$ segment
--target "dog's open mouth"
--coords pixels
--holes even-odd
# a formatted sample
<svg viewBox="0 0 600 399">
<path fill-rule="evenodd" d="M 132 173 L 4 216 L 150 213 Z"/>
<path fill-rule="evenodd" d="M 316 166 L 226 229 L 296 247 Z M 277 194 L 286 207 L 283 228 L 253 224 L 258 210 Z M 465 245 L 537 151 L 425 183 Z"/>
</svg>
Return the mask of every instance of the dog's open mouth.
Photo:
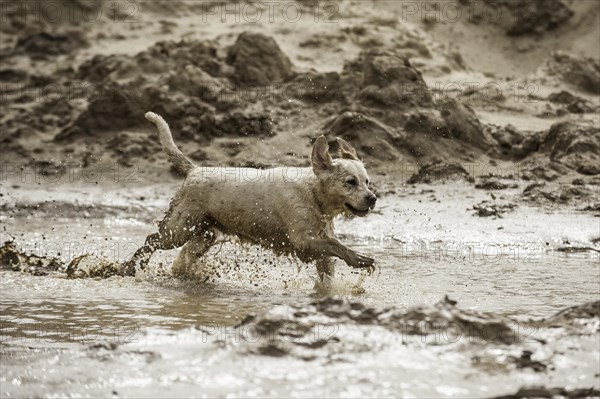
<svg viewBox="0 0 600 399">
<path fill-rule="evenodd" d="M 364 216 L 368 214 L 369 212 L 369 208 L 363 209 L 365 210 L 360 210 L 355 208 L 349 204 L 347 203 L 344 204 L 344 205 L 348 211 L 357 216 Z"/>
</svg>

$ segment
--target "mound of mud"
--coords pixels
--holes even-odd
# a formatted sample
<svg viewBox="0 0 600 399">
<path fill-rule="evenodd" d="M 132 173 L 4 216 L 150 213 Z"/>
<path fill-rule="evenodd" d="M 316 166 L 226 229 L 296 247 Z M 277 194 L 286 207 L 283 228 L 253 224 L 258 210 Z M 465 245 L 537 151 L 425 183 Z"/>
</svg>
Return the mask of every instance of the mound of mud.
<svg viewBox="0 0 600 399">
<path fill-rule="evenodd" d="M 411 65 L 409 60 L 397 52 L 390 50 L 370 50 L 360 54 L 357 60 L 347 63 L 344 67 L 343 75 L 355 76 L 358 84 L 355 97 L 359 104 L 366 107 L 378 109 L 382 107 L 386 108 L 405 109 L 417 106 L 431 106 L 433 102 L 431 95 L 419 71 Z"/>
<path fill-rule="evenodd" d="M 482 179 L 475 184 L 475 188 L 479 189 L 490 190 L 503 190 L 509 188 L 516 188 L 519 186 L 515 184 L 508 184 L 501 181 L 495 178 L 488 177 Z"/>
<path fill-rule="evenodd" d="M 591 189 L 584 186 L 557 184 L 550 185 L 545 183 L 532 183 L 523 190 L 522 197 L 527 201 L 539 204 L 544 204 L 548 205 L 555 204 L 576 204 L 589 203 L 597 199 L 597 194 Z"/>
<path fill-rule="evenodd" d="M 409 184 L 428 183 L 426 184 L 437 182 L 443 183 L 449 181 L 453 182 L 460 181 L 474 182 L 474 178 L 459 164 L 450 164 L 438 162 L 433 162 L 422 165 L 417 173 L 413 175 L 408 179 L 407 183 Z"/>
<path fill-rule="evenodd" d="M 67 278 L 95 278 L 93 277 L 107 278 L 113 276 L 124 276 L 123 269 L 119 264 L 87 254 L 82 255 L 75 258 L 67 265 L 58 258 L 25 253 L 18 248 L 14 241 L 7 241 L 0 249 L 0 267 L 14 271 L 39 276 L 47 275 L 53 272 L 60 273 L 66 273 Z"/>
<path fill-rule="evenodd" d="M 504 213 L 509 212 L 515 209 L 518 205 L 511 203 L 501 203 L 501 204 L 485 200 L 478 204 L 472 206 L 475 211 L 475 215 L 479 217 L 492 217 L 493 219 L 502 218 Z"/>
<path fill-rule="evenodd" d="M 353 343 L 343 334 L 336 334 L 339 330 L 352 327 L 365 328 L 372 326 L 382 327 L 407 339 L 414 337 L 422 342 L 443 343 L 426 337 L 433 334 L 444 326 L 451 326 L 457 330 L 462 337 L 467 337 L 471 340 L 509 344 L 518 342 L 518 335 L 509 327 L 511 321 L 492 314 L 460 310 L 455 302 L 446 298 L 433 306 L 419 306 L 407 310 L 370 308 L 359 302 L 355 302 L 344 299 L 327 298 L 305 305 L 282 305 L 256 315 L 247 316 L 236 328 L 240 331 L 243 338 L 248 340 L 247 351 L 263 355 L 279 357 L 289 355 L 295 356 L 308 360 L 318 356 L 327 356 L 347 349 Z M 265 338 L 257 341 L 256 336 Z"/>
<path fill-rule="evenodd" d="M 226 61 L 235 68 L 234 78 L 237 83 L 248 85 L 267 85 L 288 80 L 293 75 L 292 64 L 288 57 L 283 53 L 273 38 L 267 36 L 259 33 L 255 33 L 245 32 L 240 35 L 234 45 L 229 49 Z"/>
<path fill-rule="evenodd" d="M 591 326 L 594 319 L 600 319 L 600 301 L 597 301 L 571 307 L 562 310 L 544 321 L 545 325 L 551 328 L 553 327 L 576 326 L 587 325 Z"/>
<path fill-rule="evenodd" d="M 531 144 L 527 146 L 523 145 L 527 138 L 526 133 L 519 130 L 514 126 L 509 124 L 503 127 L 492 125 L 487 127 L 488 133 L 492 136 L 496 143 L 496 147 L 499 153 L 499 155 L 507 157 L 513 157 L 521 159 L 537 149 L 535 145 Z"/>
<path fill-rule="evenodd" d="M 476 115 L 472 108 L 465 104 L 454 100 L 450 100 L 438 104 L 441 110 L 441 114 L 446 123 L 446 129 L 450 137 L 472 145 L 481 149 L 488 150 L 493 147 L 493 139 L 485 130 Z"/>
<path fill-rule="evenodd" d="M 80 77 L 90 76 L 98 85 L 86 109 L 66 128 L 56 136 L 56 140 L 62 140 L 119 131 L 129 128 L 148 126 L 143 116 L 148 109 L 161 114 L 170 124 L 174 137 L 178 139 L 206 142 L 215 137 L 228 136 L 269 136 L 274 134 L 272 118 L 265 112 L 247 109 L 241 97 L 221 95 L 222 92 L 234 91 L 226 76 L 232 73 L 228 66 L 216 56 L 216 48 L 209 42 L 184 41 L 180 42 L 160 42 L 133 57 L 119 56 L 97 56 L 82 65 L 76 73 Z M 146 71 L 144 77 L 139 76 L 139 70 Z"/>
<path fill-rule="evenodd" d="M 132 57 L 122 56 L 96 56 L 82 64 L 76 74 L 76 77 L 89 79 L 97 85 L 88 106 L 71 127 L 56 137 L 60 139 L 82 133 L 111 130 L 116 131 L 130 127 L 145 124 L 144 113 L 148 110 L 152 110 L 164 116 L 172 124 L 174 136 L 189 139 L 199 139 L 203 135 L 199 133 L 201 123 L 214 118 L 214 106 L 208 103 L 216 103 L 218 90 L 225 87 L 225 80 L 219 80 L 210 74 L 220 75 L 224 73 L 225 64 L 216 58 L 216 48 L 209 42 L 185 41 L 180 42 L 159 42 L 148 49 Z"/>
<path fill-rule="evenodd" d="M 142 123 L 143 111 L 146 107 L 148 98 L 141 95 L 137 95 L 137 86 L 131 85 L 120 85 L 117 83 L 108 83 L 98 87 L 85 110 L 66 128 L 55 136 L 55 141 L 62 141 L 80 137 L 92 137 L 98 133 L 119 131 L 134 126 L 138 126 Z"/>
<path fill-rule="evenodd" d="M 560 176 L 568 173 L 569 169 L 562 164 L 558 162 L 542 159 L 542 161 L 540 162 L 524 163 L 520 176 L 525 181 L 533 181 L 537 182 L 539 179 L 549 182 L 556 181 Z"/>
<path fill-rule="evenodd" d="M 551 126 L 550 130 L 541 140 L 539 151 L 549 153 L 551 161 L 558 161 L 582 174 L 589 175 L 595 175 L 600 173 L 600 128 L 592 125 L 585 126 L 571 122 L 560 122 Z"/>
<path fill-rule="evenodd" d="M 600 173 L 600 129 L 590 123 L 578 124 L 573 121 L 564 121 L 553 124 L 548 131 L 539 132 L 523 140 L 520 146 L 516 146 L 513 151 L 515 158 L 520 159 L 536 154 L 547 154 L 551 162 L 563 165 L 585 175 L 596 175 Z"/>
<path fill-rule="evenodd" d="M 554 123 L 549 130 L 532 133 L 520 132 L 510 125 L 502 129 L 493 129 L 491 134 L 499 145 L 500 153 L 509 159 L 522 160 L 528 158 L 540 160 L 542 155 L 549 157 L 542 160 L 541 164 L 546 166 L 529 171 L 535 175 L 546 180 L 553 180 L 571 169 L 585 175 L 596 175 L 600 173 L 600 129 L 591 122 L 568 120 Z"/>
<path fill-rule="evenodd" d="M 0 52 L 0 58 L 11 57 L 17 55 L 26 55 L 33 59 L 40 60 L 48 59 L 60 55 L 73 53 L 82 48 L 89 46 L 88 31 L 79 27 L 86 23 L 98 23 L 101 15 L 120 17 L 114 13 L 108 12 L 109 3 L 98 1 L 84 1 L 76 0 L 65 2 L 46 3 L 41 0 L 23 2 L 3 2 L 2 7 L 2 22 L 0 26 L 2 37 Z"/>
<path fill-rule="evenodd" d="M 87 40 L 79 31 L 65 34 L 52 34 L 45 32 L 39 33 L 19 39 L 11 54 L 26 54 L 35 59 L 45 59 L 52 56 L 71 53 L 77 49 L 90 45 Z"/>
<path fill-rule="evenodd" d="M 564 52 L 559 51 L 552 53 L 550 58 L 542 68 L 543 73 L 550 75 L 556 76 L 563 80 L 565 84 L 572 86 L 582 91 L 597 95 L 600 94 L 600 61 L 589 57 L 581 57 L 572 55 Z"/>
<path fill-rule="evenodd" d="M 594 110 L 589 102 L 585 99 L 563 90 L 563 91 L 551 94 L 547 99 L 553 103 L 565 105 L 568 112 L 577 114 L 584 113 L 592 112 Z"/>
<path fill-rule="evenodd" d="M 64 265 L 59 259 L 48 257 L 41 257 L 34 254 L 26 254 L 19 250 L 13 241 L 6 241 L 0 249 L 0 266 L 3 268 L 7 268 L 13 271 L 18 271 L 34 275 L 46 275 L 54 271 L 64 271 L 65 269 Z"/>
<path fill-rule="evenodd" d="M 208 79 L 207 83 L 211 82 L 210 77 L 218 77 L 229 76 L 233 72 L 231 67 L 218 57 L 216 44 L 210 41 L 187 40 L 178 42 L 172 41 L 160 41 L 133 56 L 121 55 L 97 55 L 83 62 L 78 69 L 76 75 L 78 79 L 87 80 L 94 82 L 101 82 L 107 79 L 121 82 L 135 79 L 142 75 L 147 76 L 171 73 L 174 77 L 180 73 L 202 73 L 201 79 Z M 197 83 L 200 79 L 196 76 L 192 76 L 192 83 Z M 193 71 L 185 71 L 190 67 L 195 67 Z"/>
<path fill-rule="evenodd" d="M 338 353 L 362 350 L 368 345 L 364 342 L 358 346 L 353 337 L 361 334 L 362 329 L 381 328 L 392 334 L 399 334 L 406 345 L 413 343 L 439 345 L 453 344 L 460 340 L 439 340 L 439 332 L 447 328 L 453 328 L 453 335 L 469 342 L 485 342 L 489 344 L 518 345 L 522 343 L 522 338 L 512 326 L 520 325 L 511 320 L 488 312 L 478 312 L 460 309 L 455 302 L 446 297 L 433 306 L 419 306 L 403 310 L 395 308 L 380 309 L 372 308 L 351 300 L 327 297 L 308 304 L 282 305 L 245 318 L 236 328 L 242 339 L 241 351 L 274 357 L 293 356 L 308 360 L 318 357 L 329 357 Z M 582 334 L 594 334 L 593 325 L 599 321 L 598 307 L 600 302 L 593 302 L 567 309 L 548 319 L 532 322 L 531 327 L 539 328 L 572 327 Z M 529 367 L 537 371 L 545 371 L 546 365 L 531 358 L 532 351 L 523 351 L 522 355 L 511 360 L 520 368 Z M 212 329 L 199 326 L 201 330 L 210 335 Z M 530 328 L 521 323 L 521 328 Z"/>
<path fill-rule="evenodd" d="M 400 153 L 398 149 L 402 148 L 406 138 L 399 132 L 375 119 L 356 112 L 345 112 L 340 115 L 330 120 L 322 129 L 328 140 L 333 152 L 337 149 L 336 137 L 340 137 L 350 142 L 354 143 L 360 154 L 370 156 L 379 160 L 391 161 L 399 158 Z"/>
<path fill-rule="evenodd" d="M 550 0 L 528 1 L 524 2 L 509 0 L 484 0 L 491 8 L 481 7 L 477 7 L 477 1 L 471 0 L 460 0 L 460 3 L 470 5 L 469 9 L 473 11 L 472 20 L 477 23 L 483 21 L 485 22 L 492 21 L 500 26 L 505 30 L 507 35 L 515 36 L 531 34 L 540 34 L 557 28 L 568 21 L 575 14 L 560 0 Z M 495 18 L 489 17 L 493 11 Z"/>
</svg>

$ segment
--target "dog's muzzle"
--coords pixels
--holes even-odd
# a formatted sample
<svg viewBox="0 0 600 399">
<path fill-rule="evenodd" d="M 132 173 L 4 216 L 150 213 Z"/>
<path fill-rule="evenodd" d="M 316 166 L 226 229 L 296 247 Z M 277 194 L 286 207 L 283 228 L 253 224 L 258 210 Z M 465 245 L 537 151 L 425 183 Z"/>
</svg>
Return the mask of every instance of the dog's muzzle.
<svg viewBox="0 0 600 399">
<path fill-rule="evenodd" d="M 368 207 L 364 209 L 358 209 L 354 207 L 347 203 L 344 204 L 344 205 L 347 210 L 354 215 L 359 216 L 366 216 L 369 212 L 372 207 Z"/>
</svg>

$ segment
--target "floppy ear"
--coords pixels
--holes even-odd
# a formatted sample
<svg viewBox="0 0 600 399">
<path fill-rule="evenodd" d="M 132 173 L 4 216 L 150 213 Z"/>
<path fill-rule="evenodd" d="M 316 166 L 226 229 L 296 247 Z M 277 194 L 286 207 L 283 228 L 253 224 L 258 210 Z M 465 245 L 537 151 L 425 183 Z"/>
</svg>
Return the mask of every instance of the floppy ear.
<svg viewBox="0 0 600 399">
<path fill-rule="evenodd" d="M 330 169 L 333 161 L 331 156 L 329 153 L 329 146 L 325 137 L 326 136 L 320 135 L 316 140 L 313 147 L 311 160 L 314 173 L 317 175 Z"/>
<path fill-rule="evenodd" d="M 358 161 L 359 159 L 355 149 L 347 142 L 341 138 L 337 138 L 337 141 L 339 149 L 338 151 L 340 158 L 345 159 L 356 160 Z"/>
</svg>

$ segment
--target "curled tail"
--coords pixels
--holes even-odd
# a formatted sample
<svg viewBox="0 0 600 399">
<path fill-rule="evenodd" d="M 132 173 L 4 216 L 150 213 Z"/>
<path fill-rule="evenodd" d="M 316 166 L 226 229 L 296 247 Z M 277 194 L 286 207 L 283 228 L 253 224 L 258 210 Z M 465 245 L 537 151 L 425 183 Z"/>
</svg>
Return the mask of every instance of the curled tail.
<svg viewBox="0 0 600 399">
<path fill-rule="evenodd" d="M 152 112 L 147 112 L 145 115 L 146 119 L 155 124 L 158 129 L 160 141 L 163 149 L 176 170 L 186 176 L 195 166 L 192 161 L 181 152 L 174 143 L 169 126 L 161 116 Z"/>
</svg>

